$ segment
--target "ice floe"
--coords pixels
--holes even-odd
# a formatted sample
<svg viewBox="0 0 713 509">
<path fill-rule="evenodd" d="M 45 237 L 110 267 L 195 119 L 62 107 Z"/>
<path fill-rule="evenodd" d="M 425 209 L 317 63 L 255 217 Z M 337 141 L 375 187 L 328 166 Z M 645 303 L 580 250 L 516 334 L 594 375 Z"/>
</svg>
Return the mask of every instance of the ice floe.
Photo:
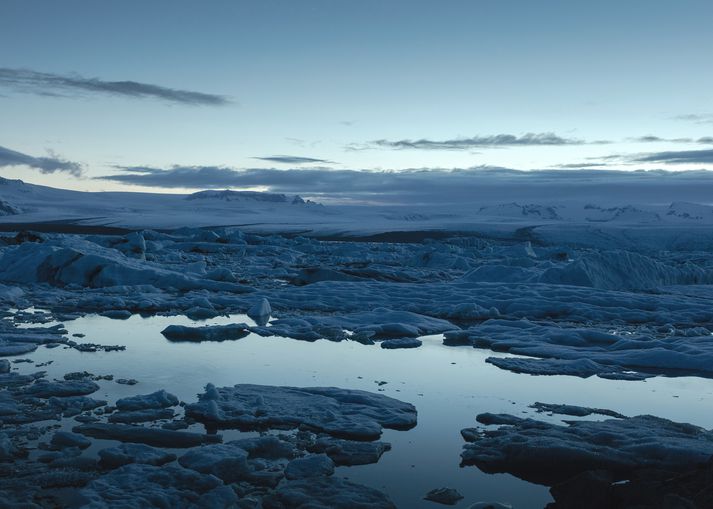
<svg viewBox="0 0 713 509">
<path fill-rule="evenodd" d="M 627 479 L 635 470 L 656 469 L 681 472 L 696 465 L 706 464 L 713 455 L 713 432 L 695 426 L 648 415 L 598 421 L 569 421 L 562 425 L 505 414 L 485 414 L 477 415 L 477 419 L 481 424 L 498 428 L 465 428 L 461 433 L 468 442 L 461 455 L 463 464 L 474 465 L 487 472 L 508 472 L 528 480 L 550 485 L 564 481 L 578 473 L 599 469 L 608 471 L 617 479 Z"/>
<path fill-rule="evenodd" d="M 80 493 L 86 501 L 84 507 L 101 508 L 123 507 L 129 509 L 142 509 L 148 507 L 161 507 L 184 508 L 192 507 L 221 508 L 235 507 L 238 499 L 233 490 L 226 486 L 216 477 L 171 465 L 157 466 L 133 463 L 119 468 L 90 482 Z"/>
<path fill-rule="evenodd" d="M 139 395 L 118 399 L 115 404 L 118 409 L 122 411 L 133 411 L 151 409 L 157 409 L 169 407 L 177 405 L 179 401 L 177 397 L 163 389 L 147 395 Z"/>
<path fill-rule="evenodd" d="M 313 454 L 304 457 L 293 459 L 285 468 L 284 474 L 287 479 L 292 480 L 332 475 L 334 472 L 335 465 L 331 458 L 325 454 Z"/>
<path fill-rule="evenodd" d="M 159 447 L 185 448 L 218 442 L 223 438 L 219 435 L 209 435 L 191 432 L 179 431 L 157 428 L 151 428 L 124 424 L 106 423 L 86 423 L 74 427 L 72 432 L 79 433 L 94 438 L 144 444 Z"/>
<path fill-rule="evenodd" d="M 299 427 L 329 434 L 336 437 L 363 440 L 374 440 L 379 438 L 383 427 L 397 429 L 409 429 L 416 425 L 416 410 L 413 405 L 383 395 L 357 390 L 350 390 L 331 387 L 314 387 L 308 388 L 264 386 L 241 384 L 231 387 L 216 388 L 209 383 L 204 394 L 199 395 L 199 401 L 186 406 L 186 415 L 210 426 L 247 429 L 283 428 L 287 429 Z"/>
<path fill-rule="evenodd" d="M 312 478 L 291 481 L 281 484 L 276 491 L 263 499 L 263 508 L 268 509 L 392 509 L 396 507 L 385 494 L 377 490 L 342 479 L 335 476 L 323 478 Z"/>
<path fill-rule="evenodd" d="M 330 457 L 335 464 L 339 466 L 344 465 L 350 466 L 377 463 L 383 453 L 391 449 L 391 445 L 385 442 L 377 441 L 368 442 L 338 439 L 327 436 L 323 436 L 318 438 L 315 442 L 308 447 L 309 451 L 317 453 L 324 453 Z"/>
<path fill-rule="evenodd" d="M 444 505 L 455 505 L 464 498 L 458 491 L 452 488 L 445 487 L 431 490 L 424 497 L 424 499 Z"/>
<path fill-rule="evenodd" d="M 235 324 L 210 326 L 194 327 L 175 325 L 170 325 L 160 332 L 168 339 L 172 341 L 219 341 L 239 339 L 248 335 L 250 330 L 247 324 L 243 323 Z"/>
<path fill-rule="evenodd" d="M 106 448 L 99 451 L 100 465 L 105 468 L 111 469 L 132 463 L 146 464 L 155 466 L 159 466 L 176 460 L 176 455 L 144 444 L 127 443 L 123 443 L 115 447 Z"/>
<path fill-rule="evenodd" d="M 523 320 L 489 320 L 465 330 L 445 333 L 444 343 L 449 344 L 469 344 L 476 347 L 514 354 L 548 359 L 547 362 L 532 359 L 500 358 L 491 358 L 487 361 L 502 368 L 530 374 L 568 374 L 585 377 L 595 374 L 608 378 L 639 379 L 646 376 L 630 372 L 682 374 L 684 373 L 712 376 L 713 345 L 711 333 L 707 328 L 692 329 L 693 334 L 678 334 L 676 330 L 668 327 L 651 327 L 630 332 L 624 328 L 620 333 L 595 327 L 570 327 L 551 322 L 535 322 Z"/>
</svg>

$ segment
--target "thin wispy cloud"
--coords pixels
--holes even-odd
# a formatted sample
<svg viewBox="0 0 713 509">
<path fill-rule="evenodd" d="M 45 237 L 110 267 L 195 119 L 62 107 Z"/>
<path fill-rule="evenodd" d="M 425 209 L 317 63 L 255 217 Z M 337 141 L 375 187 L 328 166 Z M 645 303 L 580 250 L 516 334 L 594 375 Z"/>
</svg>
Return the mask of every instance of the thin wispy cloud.
<svg viewBox="0 0 713 509">
<path fill-rule="evenodd" d="M 145 166 L 125 167 L 117 167 L 122 173 L 98 177 L 95 179 L 117 182 L 129 185 L 165 188 L 218 189 L 234 187 L 270 187 L 281 191 L 290 190 L 297 192 L 302 192 L 308 189 L 316 192 L 320 190 L 329 191 L 354 184 L 358 178 L 355 174 L 368 173 L 350 170 L 335 170 L 327 168 L 294 169 L 280 170 L 272 168 L 268 169 L 238 169 L 216 166 L 186 166 L 176 165 L 165 169 Z"/>
<path fill-rule="evenodd" d="M 59 172 L 65 172 L 75 176 L 80 176 L 82 173 L 82 166 L 78 163 L 65 160 L 58 157 L 52 154 L 48 157 L 36 157 L 16 151 L 0 146 L 0 167 L 24 166 L 36 169 L 45 174 Z"/>
<path fill-rule="evenodd" d="M 272 156 L 254 157 L 254 159 L 277 163 L 288 164 L 333 164 L 333 162 L 328 160 L 316 158 L 295 156 L 283 155 L 276 155 Z"/>
<path fill-rule="evenodd" d="M 424 138 L 412 140 L 408 139 L 396 140 L 389 140 L 383 139 L 375 140 L 363 146 L 355 145 L 348 147 L 353 149 L 376 148 L 405 149 L 432 150 L 468 150 L 480 148 L 487 148 L 531 146 L 581 145 L 587 143 L 579 139 L 562 137 L 550 132 L 544 133 L 527 133 L 522 135 L 502 134 L 457 138 L 442 140 L 436 140 Z M 594 142 L 598 144 L 607 142 Z"/>
<path fill-rule="evenodd" d="M 652 135 L 643 136 L 631 138 L 627 139 L 630 141 L 644 143 L 657 143 L 661 142 L 672 143 L 686 143 L 709 144 L 713 144 L 713 137 L 709 136 L 696 138 L 685 137 L 681 138 L 664 138 Z"/>
<path fill-rule="evenodd" d="M 600 168 L 608 166 L 608 163 L 602 162 L 588 162 L 586 163 L 569 163 L 556 165 L 556 168 L 569 169 L 574 169 L 595 168 Z"/>
<path fill-rule="evenodd" d="M 17 92 L 48 96 L 60 96 L 64 97 L 91 94 L 109 95 L 137 99 L 156 99 L 178 104 L 200 106 L 223 106 L 230 102 L 226 96 L 172 88 L 134 81 L 107 81 L 96 78 L 88 78 L 75 74 L 66 75 L 33 71 L 24 69 L 0 68 L 0 86 L 11 89 Z"/>
<path fill-rule="evenodd" d="M 672 118 L 677 120 L 688 121 L 693 122 L 699 124 L 713 124 L 713 114 L 684 114 L 682 115 L 678 115 Z"/>
<path fill-rule="evenodd" d="M 211 189 L 235 186 L 236 170 L 230 168 L 217 166 L 187 166 L 175 165 L 165 169 L 146 166 L 115 166 L 115 168 L 121 170 L 120 174 L 95 177 L 96 180 L 104 180 L 139 186 L 169 188 L 200 188 Z"/>
<path fill-rule="evenodd" d="M 713 149 L 706 149 L 702 150 L 674 151 L 665 151 L 648 154 L 635 157 L 633 161 L 638 162 L 676 164 L 713 164 Z"/>
</svg>

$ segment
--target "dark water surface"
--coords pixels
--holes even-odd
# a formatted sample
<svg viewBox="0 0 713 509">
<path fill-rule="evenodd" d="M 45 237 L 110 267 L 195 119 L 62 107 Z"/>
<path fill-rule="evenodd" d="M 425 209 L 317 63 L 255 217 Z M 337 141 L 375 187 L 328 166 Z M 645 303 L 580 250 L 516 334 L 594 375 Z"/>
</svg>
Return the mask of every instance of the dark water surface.
<svg viewBox="0 0 713 509">
<path fill-rule="evenodd" d="M 152 392 L 163 388 L 190 403 L 208 382 L 221 386 L 242 383 L 301 386 L 336 386 L 382 393 L 414 404 L 418 410 L 418 426 L 408 432 L 387 430 L 382 438 L 394 446 L 376 465 L 338 468 L 337 475 L 384 490 L 400 508 L 438 507 L 421 499 L 430 489 L 446 486 L 457 488 L 466 498 L 455 507 L 465 507 L 477 501 L 501 501 L 518 508 L 542 508 L 550 499 L 547 487 L 527 483 L 507 474 L 487 475 L 472 467 L 459 467 L 459 454 L 464 443 L 458 431 L 475 424 L 475 416 L 482 412 L 503 412 L 555 420 L 526 407 L 537 401 L 609 408 L 628 415 L 651 414 L 713 428 L 713 380 L 694 378 L 655 378 L 641 383 L 557 376 L 541 377 L 514 374 L 484 363 L 486 357 L 499 354 L 466 347 L 443 347 L 440 336 L 425 337 L 423 347 L 409 350 L 386 350 L 353 342 L 336 343 L 324 340 L 311 343 L 282 338 L 264 338 L 254 335 L 235 341 L 192 343 L 171 343 L 159 333 L 169 324 L 199 325 L 184 317 L 132 317 L 127 320 L 117 320 L 91 315 L 65 324 L 70 333 L 87 334 L 80 342 L 126 345 L 127 351 L 87 353 L 61 347 L 50 350 L 42 347 L 29 356 L 36 362 L 55 361 L 44 369 L 54 378 L 68 372 L 86 370 L 98 375 L 111 374 L 116 378 L 134 378 L 140 382 L 132 387 L 111 382 L 100 382 L 102 389 L 93 396 L 113 401 L 121 397 Z M 199 324 L 252 323 L 246 316 L 238 315 L 206 321 Z M 238 436 L 238 432 L 223 432 L 226 441 Z M 33 371 L 33 365 L 18 364 L 22 372 Z M 99 440 L 96 449 L 112 444 Z"/>
</svg>

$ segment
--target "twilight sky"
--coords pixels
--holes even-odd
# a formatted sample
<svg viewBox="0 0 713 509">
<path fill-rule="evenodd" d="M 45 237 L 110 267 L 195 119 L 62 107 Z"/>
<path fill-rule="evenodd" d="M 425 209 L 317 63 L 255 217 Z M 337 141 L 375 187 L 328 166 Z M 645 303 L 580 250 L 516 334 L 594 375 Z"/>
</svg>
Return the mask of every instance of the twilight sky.
<svg viewBox="0 0 713 509">
<path fill-rule="evenodd" d="M 85 190 L 166 190 L 237 187 L 248 181 L 253 189 L 271 189 L 283 170 L 299 185 L 341 175 L 353 175 L 353 170 L 461 169 L 502 167 L 516 169 L 713 169 L 713 69 L 711 65 L 713 1 L 588 1 L 332 0 L 188 1 L 0 0 L 0 176 L 46 185 Z"/>
</svg>

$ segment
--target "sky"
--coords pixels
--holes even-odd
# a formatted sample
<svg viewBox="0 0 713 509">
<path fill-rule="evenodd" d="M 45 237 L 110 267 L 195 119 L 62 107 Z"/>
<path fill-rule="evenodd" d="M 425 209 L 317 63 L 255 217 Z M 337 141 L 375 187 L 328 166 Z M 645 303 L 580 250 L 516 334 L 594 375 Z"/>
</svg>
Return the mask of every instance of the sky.
<svg viewBox="0 0 713 509">
<path fill-rule="evenodd" d="M 186 1 L 0 0 L 0 176 L 67 189 L 171 192 L 214 188 L 285 189 L 288 181 L 309 194 L 304 184 L 339 179 L 351 186 L 355 172 L 426 172 L 436 180 L 448 171 L 537 170 L 713 170 L 713 69 L 711 65 L 713 1 L 585 1 L 337 0 Z"/>
</svg>

